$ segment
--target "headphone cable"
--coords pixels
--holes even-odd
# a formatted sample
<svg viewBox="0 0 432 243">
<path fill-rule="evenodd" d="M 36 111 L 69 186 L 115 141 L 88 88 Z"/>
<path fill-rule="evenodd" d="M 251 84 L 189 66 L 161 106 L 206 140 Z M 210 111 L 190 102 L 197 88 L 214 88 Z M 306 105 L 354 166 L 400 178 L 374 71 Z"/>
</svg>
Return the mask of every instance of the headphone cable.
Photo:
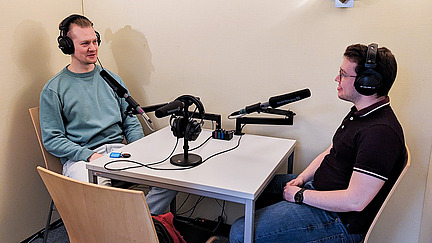
<svg viewBox="0 0 432 243">
<path fill-rule="evenodd" d="M 155 165 L 163 163 L 171 157 L 175 151 L 178 145 L 179 138 L 177 138 L 176 141 L 174 148 L 168 157 L 160 161 L 145 164 L 137 161 L 122 159 L 110 161 L 104 164 L 104 169 L 111 171 L 121 171 L 129 169 L 144 167 L 155 170 L 185 170 L 190 169 L 195 167 L 197 166 L 190 166 L 178 168 L 160 168 L 152 167 L 152 165 Z M 232 151 L 233 150 L 238 148 L 240 144 L 241 139 L 243 135 L 239 135 L 239 138 L 236 145 L 233 147 L 216 153 L 211 155 L 202 161 L 200 164 L 202 164 L 212 158 L 221 154 Z M 129 166 L 115 169 L 113 168 L 109 168 L 108 165 L 113 164 L 119 162 L 127 162 L 135 164 L 137 164 L 133 166 Z M 208 141 L 209 141 L 211 137 L 208 137 L 202 144 L 197 147 L 190 150 L 188 151 L 191 151 L 197 149 L 202 146 Z"/>
</svg>

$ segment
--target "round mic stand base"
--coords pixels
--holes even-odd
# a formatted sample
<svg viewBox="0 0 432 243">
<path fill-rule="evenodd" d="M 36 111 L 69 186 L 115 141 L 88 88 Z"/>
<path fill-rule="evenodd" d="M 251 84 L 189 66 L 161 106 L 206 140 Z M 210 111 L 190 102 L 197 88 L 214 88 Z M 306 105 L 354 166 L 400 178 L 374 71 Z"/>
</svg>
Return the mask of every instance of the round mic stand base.
<svg viewBox="0 0 432 243">
<path fill-rule="evenodd" d="M 194 154 L 188 154 L 186 159 L 185 157 L 184 154 L 178 154 L 171 157 L 170 162 L 171 164 L 179 166 L 196 166 L 202 163 L 202 159 L 201 156 Z"/>
</svg>

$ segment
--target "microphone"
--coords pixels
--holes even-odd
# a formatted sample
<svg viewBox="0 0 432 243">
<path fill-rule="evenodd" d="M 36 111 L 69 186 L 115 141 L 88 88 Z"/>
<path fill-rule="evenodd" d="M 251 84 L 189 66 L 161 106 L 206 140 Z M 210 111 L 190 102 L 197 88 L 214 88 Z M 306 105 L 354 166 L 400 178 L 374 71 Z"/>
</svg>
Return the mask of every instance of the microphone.
<svg viewBox="0 0 432 243">
<path fill-rule="evenodd" d="M 127 90 L 114 79 L 107 71 L 103 69 L 100 73 L 101 76 L 116 93 L 119 97 L 125 98 L 126 102 L 130 105 L 131 109 L 136 111 L 138 113 L 150 124 L 152 124 L 152 122 L 150 118 L 146 115 L 144 111 L 140 106 L 132 97 L 128 95 Z"/>
<path fill-rule="evenodd" d="M 230 116 L 234 116 L 248 114 L 255 112 L 259 112 L 268 108 L 269 107 L 269 103 L 267 102 L 265 103 L 258 103 L 251 105 L 247 106 L 244 108 L 238 111 L 232 113 Z"/>
<path fill-rule="evenodd" d="M 148 113 L 149 112 L 153 112 L 162 107 L 168 104 L 169 103 L 163 103 L 161 104 L 152 105 L 144 107 L 141 108 L 145 111 L 144 112 Z"/>
<path fill-rule="evenodd" d="M 157 118 L 161 118 L 166 116 L 171 115 L 182 110 L 184 107 L 184 103 L 178 100 L 175 100 L 159 108 L 155 111 L 155 115 Z"/>
<path fill-rule="evenodd" d="M 269 101 L 264 103 L 258 103 L 248 106 L 245 107 L 245 108 L 238 111 L 232 113 L 230 116 L 235 116 L 253 113 L 254 112 L 259 112 L 264 110 L 270 107 L 272 108 L 276 108 L 296 101 L 307 98 L 311 96 L 311 93 L 309 89 L 304 89 L 302 90 L 301 90 L 269 98 Z"/>
<path fill-rule="evenodd" d="M 272 97 L 270 98 L 268 103 L 272 108 L 276 108 L 299 100 L 307 98 L 311 96 L 311 93 L 309 89 L 304 89 L 302 90 L 301 90 L 286 94 Z"/>
</svg>

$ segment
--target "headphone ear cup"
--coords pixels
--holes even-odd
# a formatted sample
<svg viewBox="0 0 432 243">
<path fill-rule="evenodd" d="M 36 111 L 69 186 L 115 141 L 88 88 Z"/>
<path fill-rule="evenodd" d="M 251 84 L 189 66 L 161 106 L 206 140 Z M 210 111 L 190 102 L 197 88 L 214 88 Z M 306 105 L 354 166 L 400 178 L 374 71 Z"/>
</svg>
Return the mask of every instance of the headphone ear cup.
<svg viewBox="0 0 432 243">
<path fill-rule="evenodd" d="M 70 55 L 74 53 L 74 48 L 73 41 L 67 36 L 59 36 L 58 39 L 58 46 L 62 51 L 65 54 Z"/>
<path fill-rule="evenodd" d="M 184 118 L 182 117 L 178 117 L 174 119 L 171 125 L 171 131 L 172 131 L 174 136 L 178 138 L 183 138 L 185 134 L 184 133 L 184 128 L 183 130 L 184 124 Z"/>
<path fill-rule="evenodd" d="M 368 96 L 372 95 L 376 93 L 381 89 L 382 83 L 382 79 L 381 75 L 372 69 L 367 69 L 357 77 L 354 83 L 354 86 L 357 91 L 358 92 L 363 95 Z"/>
<path fill-rule="evenodd" d="M 201 126 L 202 125 L 195 120 L 192 120 L 187 124 L 185 132 L 185 139 L 189 141 L 195 141 L 198 137 L 202 130 Z"/>
<path fill-rule="evenodd" d="M 177 118 L 171 117 L 170 122 L 171 126 L 171 130 L 173 133 L 174 137 L 177 137 Z"/>
<path fill-rule="evenodd" d="M 101 38 L 99 32 L 95 30 L 95 33 L 97 38 L 98 46 L 100 46 L 101 42 Z"/>
</svg>

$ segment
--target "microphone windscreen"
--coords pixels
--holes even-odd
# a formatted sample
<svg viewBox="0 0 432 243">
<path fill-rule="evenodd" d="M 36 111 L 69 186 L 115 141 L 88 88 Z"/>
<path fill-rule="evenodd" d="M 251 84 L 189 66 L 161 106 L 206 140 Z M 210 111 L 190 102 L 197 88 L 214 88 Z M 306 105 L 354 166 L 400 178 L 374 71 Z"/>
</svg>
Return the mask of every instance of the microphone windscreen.
<svg viewBox="0 0 432 243">
<path fill-rule="evenodd" d="M 127 90 L 114 79 L 106 70 L 102 70 L 100 73 L 101 76 L 118 95 L 123 98 L 126 93 L 127 95 Z"/>
<path fill-rule="evenodd" d="M 149 106 L 143 107 L 141 108 L 145 111 L 144 112 L 148 113 L 149 112 L 153 112 L 162 107 L 168 104 L 169 103 L 164 103 L 162 104 L 151 105 Z"/>
<path fill-rule="evenodd" d="M 171 115 L 182 110 L 184 106 L 184 103 L 180 101 L 176 100 L 174 101 L 173 101 L 160 108 L 159 108 L 155 111 L 155 115 L 157 118 L 161 118 L 166 116 Z"/>
<path fill-rule="evenodd" d="M 304 89 L 302 90 L 301 90 L 282 95 L 277 96 L 269 98 L 269 104 L 272 108 L 276 108 L 299 100 L 307 98 L 311 96 L 311 93 L 309 89 Z"/>
</svg>

